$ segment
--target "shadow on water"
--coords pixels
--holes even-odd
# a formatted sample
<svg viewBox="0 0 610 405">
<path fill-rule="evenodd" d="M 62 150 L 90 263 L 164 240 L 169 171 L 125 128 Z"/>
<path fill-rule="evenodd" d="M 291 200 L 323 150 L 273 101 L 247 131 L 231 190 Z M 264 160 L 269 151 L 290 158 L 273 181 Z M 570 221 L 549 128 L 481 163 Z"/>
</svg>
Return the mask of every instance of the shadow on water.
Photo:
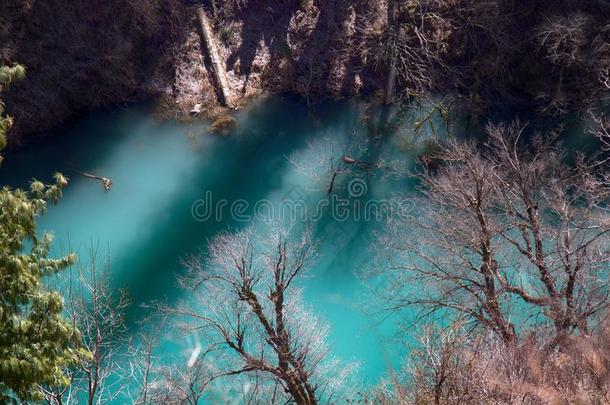
<svg viewBox="0 0 610 405">
<path fill-rule="evenodd" d="M 192 215 L 192 205 L 199 199 L 205 199 L 205 192 L 211 192 L 214 203 L 224 199 L 230 203 L 242 199 L 251 203 L 243 215 L 251 215 L 254 202 L 263 198 L 271 191 L 279 186 L 277 173 L 281 173 L 289 163 L 283 156 L 303 146 L 305 137 L 311 131 L 303 105 L 295 104 L 289 120 L 277 119 L 286 116 L 286 107 L 271 103 L 249 113 L 232 138 L 222 142 L 208 162 L 200 162 L 195 170 L 199 173 L 188 186 L 180 189 L 165 209 L 171 209 L 171 215 L 165 215 L 161 212 L 151 215 L 155 220 L 149 237 L 141 239 L 129 247 L 129 251 L 113 260 L 113 272 L 119 275 L 116 279 L 116 287 L 125 285 L 134 304 L 145 303 L 161 298 L 170 302 L 177 298 L 180 292 L 176 288 L 176 274 L 181 271 L 180 258 L 204 248 L 208 240 L 221 231 L 240 229 L 250 224 L 231 217 L 228 206 L 223 208 L 223 220 L 219 222 L 214 220 L 199 223 Z M 133 304 L 129 314 L 132 321 L 141 317 L 143 311 Z M 123 271 L 126 276 L 119 276 Z"/>
<path fill-rule="evenodd" d="M 56 134 L 7 159 L 6 165 L 0 171 L 0 182 L 24 186 L 32 176 L 46 181 L 54 171 L 83 170 L 110 177 L 115 185 L 105 194 L 99 183 L 73 174 L 63 200 L 40 219 L 40 228 L 53 230 L 57 236 L 58 253 L 69 248 L 84 257 L 91 242 L 99 241 L 101 249 L 108 245 L 112 287 L 125 288 L 132 303 L 127 314 L 128 326 L 135 331 L 149 311 L 140 305 L 154 301 L 175 302 L 181 295 L 175 276 L 182 271 L 181 258 L 205 249 L 208 240 L 222 231 L 260 225 L 253 221 L 241 221 L 230 215 L 230 203 L 239 200 L 247 201 L 249 207 L 242 214 L 252 217 L 255 202 L 268 199 L 276 203 L 298 185 L 299 175 L 286 157 L 296 153 L 310 153 L 307 143 L 318 138 L 338 137 L 352 143 L 365 139 L 368 146 L 352 156 L 364 161 L 376 161 L 389 150 L 396 149 L 393 138 L 400 120 L 392 111 L 381 109 L 366 112 L 370 122 L 362 124 L 362 106 L 354 103 L 322 103 L 312 112 L 303 100 L 287 97 L 265 101 L 239 113 L 236 132 L 227 138 L 209 135 L 204 124 L 157 123 L 153 120 L 147 106 L 138 106 L 126 111 L 105 111 L 93 114 L 69 127 L 59 128 Z M 374 383 L 387 369 L 396 365 L 385 349 L 387 336 L 393 332 L 391 321 L 377 328 L 377 320 L 367 317 L 363 308 L 371 308 L 370 293 L 355 273 L 371 262 L 370 244 L 373 232 L 380 229 L 381 224 L 352 218 L 338 220 L 327 212 L 315 223 L 314 234 L 321 242 L 319 263 L 312 270 L 314 276 L 303 284 L 307 304 L 330 323 L 333 352 L 341 359 L 362 361 L 364 367 L 363 378 Z M 197 221 L 192 214 L 193 203 L 206 198 L 211 192 L 213 208 L 220 201 L 228 201 L 222 212 L 222 220 Z M 371 198 L 379 198 L 377 179 L 367 179 L 369 190 L 357 199 L 362 203 Z M 351 178 L 346 175 L 337 184 L 337 197 L 348 198 L 346 187 Z M 389 184 L 390 191 L 410 189 L 411 185 L 403 181 Z"/>
<path fill-rule="evenodd" d="M 125 137 L 129 135 L 125 128 L 130 126 L 130 122 L 140 115 L 150 114 L 150 107 L 147 103 L 132 107 L 132 114 L 125 114 L 125 111 L 118 109 L 103 109 L 78 118 L 73 119 L 47 132 L 40 134 L 26 146 L 17 148 L 10 148 L 2 153 L 5 158 L 0 169 L 0 184 L 24 188 L 32 178 L 45 181 L 51 181 L 52 174 L 56 171 L 62 172 L 70 178 L 71 185 L 82 180 L 74 170 L 83 170 L 89 167 L 94 167 L 105 161 L 119 142 Z"/>
</svg>

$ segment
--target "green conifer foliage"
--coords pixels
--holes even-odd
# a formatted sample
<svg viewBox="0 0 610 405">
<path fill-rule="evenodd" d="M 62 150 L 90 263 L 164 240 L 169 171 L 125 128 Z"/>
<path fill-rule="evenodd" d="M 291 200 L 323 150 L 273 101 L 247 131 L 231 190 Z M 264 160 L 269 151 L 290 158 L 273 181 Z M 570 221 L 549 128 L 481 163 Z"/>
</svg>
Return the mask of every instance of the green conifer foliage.
<svg viewBox="0 0 610 405">
<path fill-rule="evenodd" d="M 64 269 L 76 260 L 73 254 L 57 259 L 48 258 L 48 254 L 52 239 L 48 234 L 36 237 L 36 217 L 44 211 L 48 201 L 56 201 L 61 195 L 61 189 L 68 181 L 61 175 L 56 173 L 56 183 L 48 186 L 36 181 L 31 182 L 30 191 L 14 190 L 4 186 L 0 191 L 0 401 L 12 393 L 25 400 L 39 398 L 40 394 L 37 388 L 39 384 L 57 386 L 63 386 L 69 383 L 64 370 L 77 362 L 78 357 L 88 356 L 80 347 L 81 338 L 78 329 L 63 317 L 63 299 L 57 292 L 49 290 L 44 286 L 43 278 Z"/>
<path fill-rule="evenodd" d="M 18 398 L 25 401 L 42 399 L 38 385 L 64 386 L 70 383 L 65 370 L 76 363 L 79 358 L 91 356 L 82 348 L 80 332 L 63 315 L 63 300 L 60 294 L 46 288 L 42 278 L 56 273 L 75 262 L 75 255 L 71 254 L 57 259 L 48 258 L 52 237 L 48 234 L 36 235 L 36 218 L 44 212 L 48 203 L 57 201 L 61 196 L 63 187 L 67 186 L 67 179 L 57 172 L 54 176 L 55 184 L 47 185 L 33 179 L 28 190 L 13 189 L 6 187 L 0 188 L 0 403 L 8 402 L 9 398 Z M 22 77 L 25 71 L 22 67 L 15 66 L 11 68 L 0 67 L 0 86 L 6 87 L 11 81 Z M 6 143 L 6 131 L 10 125 L 10 118 L 3 116 L 0 102 L 0 150 Z"/>
</svg>

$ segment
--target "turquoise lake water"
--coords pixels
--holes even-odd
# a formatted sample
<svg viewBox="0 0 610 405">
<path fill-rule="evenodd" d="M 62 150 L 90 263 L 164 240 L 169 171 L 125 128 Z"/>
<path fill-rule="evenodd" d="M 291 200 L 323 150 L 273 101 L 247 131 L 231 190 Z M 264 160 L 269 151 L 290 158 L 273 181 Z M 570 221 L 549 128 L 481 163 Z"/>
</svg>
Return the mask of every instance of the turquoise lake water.
<svg viewBox="0 0 610 405">
<path fill-rule="evenodd" d="M 23 187 L 32 177 L 49 182 L 53 171 L 61 171 L 71 178 L 60 204 L 51 207 L 39 222 L 39 228 L 55 233 L 55 252 L 76 251 L 84 261 L 90 245 L 99 245 L 99 253 L 109 257 L 113 288 L 126 288 L 132 303 L 127 315 L 128 326 L 135 331 L 147 311 L 139 305 L 153 301 L 174 302 L 183 294 L 176 286 L 175 276 L 182 271 L 181 258 L 205 248 L 208 240 L 221 231 L 263 226 L 262 218 L 253 216 L 256 202 L 263 200 L 276 207 L 286 200 L 301 199 L 310 207 L 327 196 L 328 174 L 324 159 L 331 158 L 330 149 L 335 150 L 335 157 L 345 155 L 369 162 L 386 159 L 398 173 L 413 166 L 414 148 L 420 141 L 400 130 L 392 110 L 368 109 L 357 103 L 328 103 L 310 111 L 302 100 L 277 98 L 254 105 L 237 114 L 237 127 L 232 135 L 225 137 L 208 133 L 205 123 L 160 122 L 153 118 L 148 107 L 143 105 L 90 114 L 58 130 L 54 134 L 15 154 L 8 153 L 0 173 L 0 182 Z M 346 361 L 356 361 L 360 365 L 357 378 L 364 385 L 376 384 L 391 369 L 400 366 L 402 348 L 397 319 L 378 312 L 376 300 L 359 274 L 372 265 L 371 242 L 374 232 L 381 230 L 381 222 L 352 217 L 336 218 L 326 213 L 314 225 L 315 236 L 321 241 L 319 257 L 308 279 L 303 282 L 305 302 L 330 325 L 330 344 L 334 355 Z M 351 202 L 392 197 L 395 193 L 408 194 L 414 186 L 401 175 L 381 176 L 356 171 L 339 175 L 332 194 Z M 197 201 L 244 201 L 250 205 L 244 212 L 252 218 L 231 218 L 227 207 L 219 220 L 197 218 Z M 101 183 L 78 175 L 78 170 L 112 178 L 113 186 L 109 192 L 104 192 Z M 401 124 L 407 128 L 413 123 L 406 119 Z M 351 183 L 357 177 L 359 184 Z"/>
</svg>

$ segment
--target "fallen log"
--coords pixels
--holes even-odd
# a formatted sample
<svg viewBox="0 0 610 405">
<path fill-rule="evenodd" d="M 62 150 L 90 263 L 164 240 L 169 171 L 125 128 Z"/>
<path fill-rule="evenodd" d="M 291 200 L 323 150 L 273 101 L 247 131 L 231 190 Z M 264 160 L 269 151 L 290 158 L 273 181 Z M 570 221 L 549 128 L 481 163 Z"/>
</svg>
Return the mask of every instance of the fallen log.
<svg viewBox="0 0 610 405">
<path fill-rule="evenodd" d="M 210 24 L 203 7 L 199 6 L 196 10 L 197 19 L 198 19 L 201 37 L 207 55 L 205 55 L 210 62 L 210 69 L 216 85 L 218 86 L 219 98 L 220 103 L 224 106 L 231 108 L 235 107 L 232 96 L 231 90 L 227 82 L 226 71 L 220 56 L 216 42 L 216 40 Z"/>
<path fill-rule="evenodd" d="M 81 175 L 85 177 L 101 181 L 105 191 L 109 191 L 112 185 L 112 181 L 109 178 L 105 177 L 98 176 L 96 175 L 83 172 L 77 172 Z"/>
</svg>

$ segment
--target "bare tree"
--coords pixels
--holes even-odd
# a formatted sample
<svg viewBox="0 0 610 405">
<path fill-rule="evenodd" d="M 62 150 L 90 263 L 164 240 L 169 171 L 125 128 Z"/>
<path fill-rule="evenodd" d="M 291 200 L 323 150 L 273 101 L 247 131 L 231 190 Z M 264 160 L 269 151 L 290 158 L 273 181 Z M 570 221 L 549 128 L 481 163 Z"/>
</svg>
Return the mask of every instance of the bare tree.
<svg viewBox="0 0 610 405">
<path fill-rule="evenodd" d="M 610 223 L 610 216 L 605 208 L 609 195 L 602 183 L 590 181 L 591 175 L 584 166 L 573 168 L 563 163 L 563 153 L 560 147 L 555 145 L 554 139 L 535 138 L 532 145 L 526 145 L 522 138 L 523 126 L 516 123 L 509 126 L 489 126 L 487 130 L 490 140 L 488 146 L 497 172 L 498 211 L 503 228 L 499 234 L 512 250 L 512 255 L 505 259 L 504 271 L 496 274 L 498 280 L 506 291 L 526 303 L 537 308 L 553 323 L 558 340 L 577 330 L 585 334 L 590 332 L 589 321 L 608 306 L 608 286 L 607 275 Z"/>
<path fill-rule="evenodd" d="M 381 26 L 362 25 L 358 27 L 362 36 L 366 39 L 366 50 L 372 54 L 372 64 L 376 69 L 386 71 L 385 96 L 385 104 L 394 102 L 397 84 L 405 91 L 400 92 L 399 97 L 420 96 L 432 88 L 434 76 L 434 69 L 436 65 L 442 64 L 441 55 L 443 51 L 443 42 L 451 29 L 451 22 L 438 12 L 438 2 L 420 1 L 413 3 L 411 12 L 405 12 L 396 0 L 388 0 L 387 5 L 387 17 L 385 23 Z"/>
<path fill-rule="evenodd" d="M 597 71 L 598 78 L 602 85 L 602 89 L 604 96 L 602 97 L 602 101 L 607 101 L 610 96 L 607 91 L 610 90 L 610 25 L 606 24 L 600 30 L 592 41 L 592 47 L 594 52 L 595 58 L 592 62 Z"/>
<path fill-rule="evenodd" d="M 487 403 L 492 400 L 506 399 L 487 391 L 483 379 L 500 370 L 488 369 L 487 358 L 497 355 L 499 348 L 513 353 L 512 346 L 506 346 L 496 337 L 469 333 L 460 321 L 443 328 L 427 325 L 418 337 L 416 346 L 412 348 L 403 368 L 394 373 L 390 382 L 379 387 L 370 403 L 379 403 L 383 405 L 396 404 L 404 405 L 415 404 L 453 405 Z M 503 363 L 501 372 L 513 371 Z"/>
<path fill-rule="evenodd" d="M 547 60 L 551 62 L 551 66 L 559 71 L 559 79 L 554 89 L 550 90 L 549 94 L 539 95 L 539 98 L 546 99 L 544 110 L 559 114 L 566 114 L 570 107 L 571 100 L 569 90 L 564 90 L 565 83 L 563 78 L 567 69 L 582 65 L 589 59 L 583 55 L 583 50 L 588 44 L 587 30 L 591 19 L 585 14 L 577 13 L 573 15 L 552 17 L 543 23 L 538 29 L 535 36 L 540 51 Z"/>
<path fill-rule="evenodd" d="M 66 387 L 40 387 L 47 402 L 54 405 L 86 402 L 90 405 L 106 403 L 115 399 L 120 399 L 127 387 L 135 382 L 133 371 L 129 366 L 129 356 L 128 349 L 129 339 L 124 322 L 124 312 L 128 304 L 126 297 L 122 292 L 113 290 L 109 283 L 109 266 L 105 263 L 102 269 L 98 269 L 97 247 L 90 248 L 88 263 L 70 269 L 69 278 L 61 283 L 66 286 L 67 310 L 71 320 L 81 331 L 83 344 L 92 355 L 81 357 L 77 368 L 70 370 L 71 384 Z"/>
<path fill-rule="evenodd" d="M 504 87 L 496 80 L 491 87 L 480 76 L 495 76 L 505 78 L 509 76 L 504 59 L 510 54 L 514 46 L 506 26 L 511 20 L 511 6 L 502 7 L 503 2 L 493 1 L 472 1 L 422 0 L 402 1 L 389 0 L 385 2 L 376 2 L 375 11 L 385 11 L 386 19 L 370 18 L 359 23 L 356 28 L 358 33 L 364 40 L 357 50 L 363 60 L 369 63 L 373 69 L 384 72 L 385 82 L 385 103 L 403 98 L 419 98 L 432 91 L 440 89 L 451 92 L 461 88 L 472 93 L 473 99 L 487 92 L 504 92 Z M 466 57 L 470 63 L 454 63 Z"/>
<path fill-rule="evenodd" d="M 596 183 L 596 188 L 600 186 L 600 181 L 602 187 L 610 187 L 610 173 L 608 173 L 607 167 L 610 162 L 610 120 L 606 114 L 597 114 L 591 113 L 591 118 L 593 122 L 593 128 L 588 131 L 599 141 L 601 150 L 597 157 L 597 158 L 592 167 L 589 167 L 589 172 L 594 175 L 589 178 L 591 182 Z"/>
<path fill-rule="evenodd" d="M 175 404 L 182 404 L 197 405 L 206 393 L 208 386 L 214 379 L 214 370 L 207 361 L 208 352 L 202 353 L 198 353 L 198 357 L 193 361 L 189 362 L 186 366 L 175 364 L 165 366 L 161 366 L 155 370 L 156 376 L 155 384 L 151 387 L 147 396 L 150 403 Z M 148 403 L 144 401 L 141 403 Z"/>
<path fill-rule="evenodd" d="M 144 330 L 139 333 L 135 336 L 130 337 L 129 353 L 124 361 L 129 363 L 130 373 L 133 376 L 134 384 L 125 385 L 124 389 L 125 393 L 124 398 L 128 399 L 131 403 L 141 405 L 160 402 L 159 388 L 163 383 L 161 376 L 161 356 L 155 353 L 160 339 L 162 330 L 168 324 L 163 320 L 146 318 L 142 323 Z"/>
<path fill-rule="evenodd" d="M 568 66 L 574 63 L 583 62 L 579 54 L 587 41 L 585 30 L 590 22 L 588 16 L 582 13 L 578 13 L 574 15 L 564 16 L 557 16 L 548 20 L 540 26 L 536 35 L 540 45 L 540 49 L 553 64 L 560 66 Z"/>
<path fill-rule="evenodd" d="M 338 384 L 349 374 L 349 368 L 342 368 L 331 358 L 325 343 L 327 326 L 303 307 L 298 289 L 294 284 L 303 276 L 315 251 L 314 246 L 306 232 L 301 238 L 292 241 L 284 231 L 275 231 L 269 239 L 262 240 L 249 230 L 233 234 L 221 234 L 210 243 L 208 258 L 193 257 L 186 261 L 189 271 L 188 275 L 180 279 L 181 286 L 193 292 L 192 302 L 186 302 L 177 306 L 162 308 L 164 312 L 180 320 L 179 326 L 184 331 L 198 331 L 207 346 L 207 353 L 217 353 L 213 361 L 218 370 L 204 378 L 209 379 L 247 374 L 259 384 L 281 387 L 280 393 L 271 389 L 268 400 L 275 403 L 287 395 L 289 400 L 299 404 L 316 404 L 324 400 L 331 400 L 337 392 Z"/>
<path fill-rule="evenodd" d="M 387 236 L 383 238 L 382 245 L 386 248 L 392 271 L 390 283 L 394 285 L 419 285 L 417 294 L 389 292 L 388 298 L 392 309 L 398 309 L 406 305 L 422 307 L 422 316 L 450 310 L 462 317 L 473 319 L 480 325 L 494 331 L 507 342 L 515 341 L 514 328 L 502 307 L 503 293 L 495 276 L 497 272 L 498 227 L 490 213 L 496 199 L 495 178 L 492 164 L 481 157 L 473 143 L 462 143 L 454 140 L 443 146 L 435 157 L 445 163 L 435 172 L 426 167 L 417 176 L 422 184 L 422 194 L 417 204 L 420 209 L 405 223 L 402 217 L 390 222 Z"/>
<path fill-rule="evenodd" d="M 415 215 L 405 223 L 401 220 L 390 223 L 390 237 L 383 242 L 389 249 L 390 262 L 398 279 L 391 278 L 391 283 L 415 282 L 426 287 L 410 294 L 392 292 L 390 297 L 393 310 L 412 304 L 424 309 L 423 315 L 437 312 L 465 316 L 483 328 L 493 331 L 506 342 L 515 341 L 515 333 L 511 321 L 517 314 L 548 319 L 554 328 L 555 340 L 550 344 L 557 344 L 576 331 L 588 334 L 608 305 L 608 280 L 610 216 L 605 208 L 609 198 L 607 185 L 588 170 L 596 164 L 569 166 L 563 163 L 563 154 L 554 137 L 536 137 L 528 144 L 522 136 L 523 126 L 516 123 L 512 125 L 490 125 L 487 129 L 489 139 L 485 146 L 453 141 L 441 146 L 436 158 L 440 165 L 435 174 L 425 170 L 420 176 L 423 198 Z"/>
</svg>

